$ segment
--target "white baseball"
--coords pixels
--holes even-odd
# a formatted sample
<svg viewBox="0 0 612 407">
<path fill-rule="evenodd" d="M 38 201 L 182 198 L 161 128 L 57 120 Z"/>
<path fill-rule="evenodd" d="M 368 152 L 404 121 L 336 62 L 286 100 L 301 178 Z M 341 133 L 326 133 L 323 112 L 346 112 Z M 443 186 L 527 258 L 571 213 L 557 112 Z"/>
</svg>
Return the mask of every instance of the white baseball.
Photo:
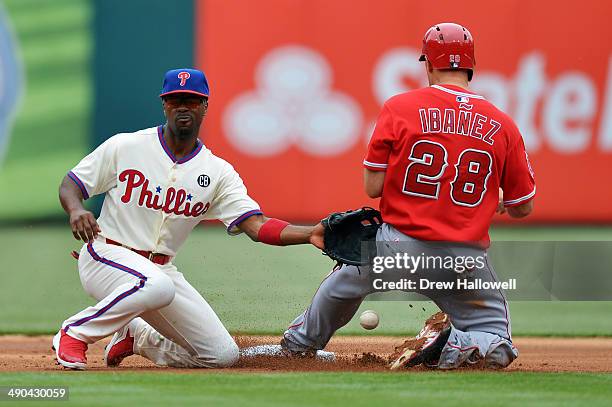
<svg viewBox="0 0 612 407">
<path fill-rule="evenodd" d="M 360 316 L 359 321 L 360 319 L 360 324 L 364 329 L 369 330 L 375 329 L 378 326 L 379 322 L 379 316 L 375 311 L 371 310 L 365 310 Z"/>
</svg>

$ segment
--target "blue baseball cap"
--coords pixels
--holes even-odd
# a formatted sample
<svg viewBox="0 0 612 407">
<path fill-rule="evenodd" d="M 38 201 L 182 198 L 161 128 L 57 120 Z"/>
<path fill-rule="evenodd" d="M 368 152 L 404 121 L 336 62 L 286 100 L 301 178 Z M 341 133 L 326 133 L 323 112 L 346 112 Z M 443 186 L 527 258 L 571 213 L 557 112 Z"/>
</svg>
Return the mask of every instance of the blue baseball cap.
<svg viewBox="0 0 612 407">
<path fill-rule="evenodd" d="M 171 94 L 180 93 L 188 93 L 204 97 L 209 97 L 209 88 L 207 80 L 203 72 L 199 70 L 184 68 L 169 70 L 165 75 L 162 90 L 160 96 L 161 97 Z"/>
</svg>

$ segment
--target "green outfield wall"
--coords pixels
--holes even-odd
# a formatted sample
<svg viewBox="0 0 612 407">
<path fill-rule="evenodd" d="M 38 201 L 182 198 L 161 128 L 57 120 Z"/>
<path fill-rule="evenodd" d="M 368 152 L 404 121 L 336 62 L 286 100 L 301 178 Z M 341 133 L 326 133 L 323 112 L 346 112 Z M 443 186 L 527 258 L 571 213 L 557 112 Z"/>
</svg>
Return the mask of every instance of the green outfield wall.
<svg viewBox="0 0 612 407">
<path fill-rule="evenodd" d="M 160 0 L 5 0 L 0 2 L 0 52 L 10 36 L 14 52 L 1 52 L 2 65 L 14 65 L 20 69 L 16 74 L 0 76 L 0 85 L 17 81 L 16 76 L 22 77 L 17 98 L 6 102 L 12 111 L 10 117 L 0 117 L 0 125 L 7 126 L 7 138 L 0 136 L 3 148 L 0 157 L 0 225 L 65 219 L 57 198 L 57 188 L 67 171 L 90 150 L 117 132 L 132 131 L 160 123 L 163 119 L 158 96 L 164 71 L 173 67 L 193 65 L 194 33 L 193 0 L 178 0 L 171 2 Z M 89 204 L 94 208 L 101 202 L 95 200 Z"/>
</svg>

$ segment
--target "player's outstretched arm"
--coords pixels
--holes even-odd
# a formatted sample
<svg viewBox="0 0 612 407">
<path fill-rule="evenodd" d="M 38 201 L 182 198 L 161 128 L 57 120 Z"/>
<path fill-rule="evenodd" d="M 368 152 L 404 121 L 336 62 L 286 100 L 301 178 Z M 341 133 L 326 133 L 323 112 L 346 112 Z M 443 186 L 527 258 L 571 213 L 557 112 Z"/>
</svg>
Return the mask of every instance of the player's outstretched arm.
<svg viewBox="0 0 612 407">
<path fill-rule="evenodd" d="M 301 226 L 293 225 L 277 219 L 271 219 L 261 215 L 258 215 L 250 217 L 237 226 L 254 241 L 260 242 L 273 245 L 293 245 L 310 243 L 320 249 L 324 247 L 323 237 L 324 229 L 322 224 L 318 224 L 313 226 Z"/>
<path fill-rule="evenodd" d="M 88 242 L 94 239 L 101 230 L 93 214 L 85 209 L 82 204 L 83 198 L 82 192 L 68 176 L 65 176 L 59 188 L 59 198 L 63 208 L 69 216 L 71 228 L 75 239 Z"/>
</svg>

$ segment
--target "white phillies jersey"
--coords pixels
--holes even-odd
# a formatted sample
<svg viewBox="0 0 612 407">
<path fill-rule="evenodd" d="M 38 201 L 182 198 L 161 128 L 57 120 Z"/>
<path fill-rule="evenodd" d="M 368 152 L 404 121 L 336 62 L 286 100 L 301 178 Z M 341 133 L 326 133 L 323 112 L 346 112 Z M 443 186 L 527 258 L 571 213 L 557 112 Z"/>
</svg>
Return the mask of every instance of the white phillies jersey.
<svg viewBox="0 0 612 407">
<path fill-rule="evenodd" d="M 258 204 L 247 195 L 246 187 L 238 174 L 228 162 L 214 155 L 199 141 L 194 151 L 180 160 L 176 159 L 162 137 L 163 126 L 159 126 L 132 133 L 118 134 L 108 139 L 71 170 L 68 174 L 81 190 L 85 199 L 96 194 L 106 193 L 101 213 L 98 222 L 101 229 L 101 235 L 135 249 L 151 251 L 174 256 L 193 228 L 201 221 L 207 219 L 219 219 L 226 225 L 230 234 L 241 233 L 236 225 L 247 217 L 261 213 Z"/>
</svg>

